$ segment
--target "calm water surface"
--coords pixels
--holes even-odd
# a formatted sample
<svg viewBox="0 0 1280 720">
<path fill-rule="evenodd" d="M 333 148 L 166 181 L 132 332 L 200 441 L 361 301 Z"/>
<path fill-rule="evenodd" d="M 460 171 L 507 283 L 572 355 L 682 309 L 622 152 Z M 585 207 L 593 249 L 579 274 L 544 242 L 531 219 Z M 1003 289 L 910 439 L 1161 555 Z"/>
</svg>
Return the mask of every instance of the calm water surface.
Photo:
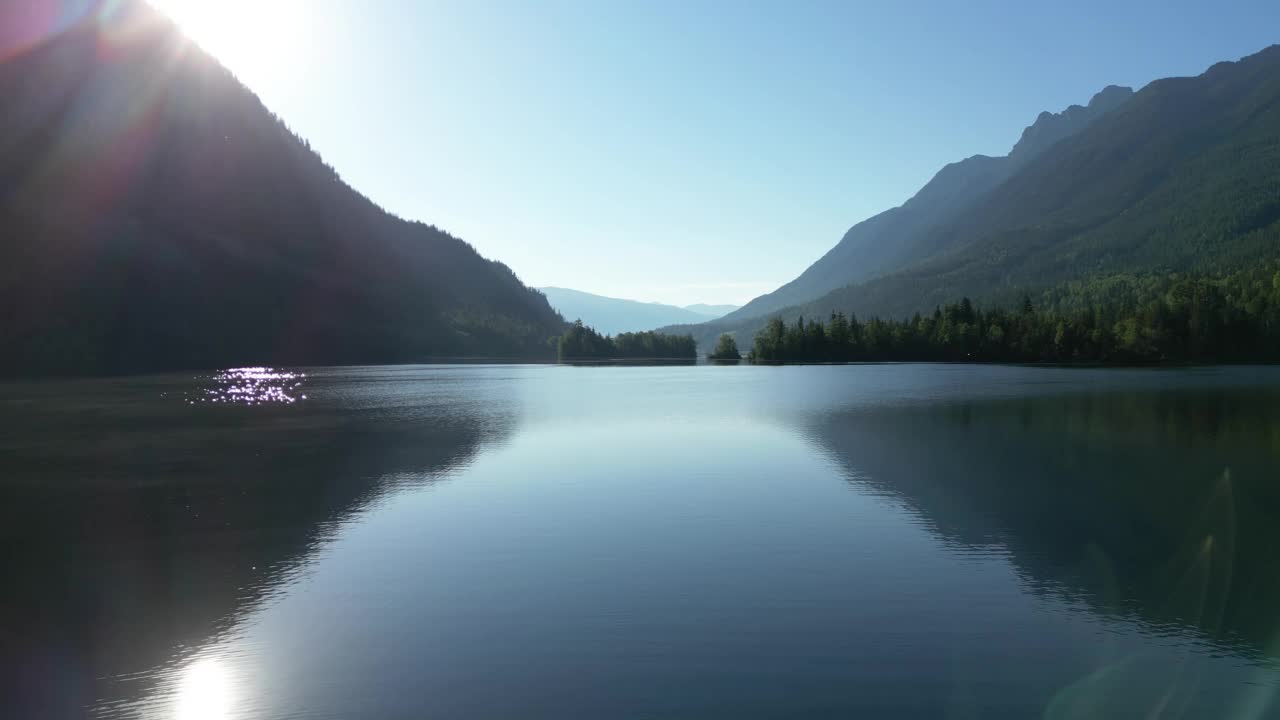
<svg viewBox="0 0 1280 720">
<path fill-rule="evenodd" d="M 0 667 L 0 718 L 678 718 L 825 717 L 1266 718 L 1280 711 L 1280 369 L 1086 370 L 881 364 L 877 366 L 616 368 L 453 366 L 270 370 L 0 385 Z"/>
</svg>

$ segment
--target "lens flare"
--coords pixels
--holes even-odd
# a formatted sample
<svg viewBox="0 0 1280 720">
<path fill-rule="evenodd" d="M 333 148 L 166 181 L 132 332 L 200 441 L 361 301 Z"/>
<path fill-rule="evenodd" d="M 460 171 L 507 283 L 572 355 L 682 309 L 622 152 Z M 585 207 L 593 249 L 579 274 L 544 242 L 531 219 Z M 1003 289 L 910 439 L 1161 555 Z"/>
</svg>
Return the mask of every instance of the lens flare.
<svg viewBox="0 0 1280 720">
<path fill-rule="evenodd" d="M 262 82 L 276 84 L 290 76 L 285 73 L 297 69 L 290 63 L 303 50 L 302 41 L 308 35 L 307 23 L 311 10 L 305 0 L 221 0 L 214 2 L 207 0 L 148 0 L 152 6 L 169 16 L 182 30 L 185 35 L 216 58 L 248 85 L 256 88 Z"/>
</svg>

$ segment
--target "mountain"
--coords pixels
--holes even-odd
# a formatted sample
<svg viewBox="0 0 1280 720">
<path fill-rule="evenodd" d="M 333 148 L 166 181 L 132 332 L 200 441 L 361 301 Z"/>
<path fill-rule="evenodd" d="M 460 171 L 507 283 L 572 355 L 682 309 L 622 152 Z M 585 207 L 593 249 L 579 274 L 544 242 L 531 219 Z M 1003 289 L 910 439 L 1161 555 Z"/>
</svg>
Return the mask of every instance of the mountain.
<svg viewBox="0 0 1280 720">
<path fill-rule="evenodd" d="M 721 317 L 737 310 L 740 306 L 736 305 L 722 304 L 706 304 L 701 303 L 684 306 L 684 309 L 712 319 Z"/>
<path fill-rule="evenodd" d="M 1216 64 L 1197 77 L 1156 80 L 1114 109 L 1030 159 L 1004 181 L 943 221 L 911 236 L 912 251 L 922 259 L 897 270 L 776 311 L 785 318 L 824 318 L 836 310 L 861 316 L 904 317 L 967 296 L 987 305 L 1011 305 L 1027 293 L 1034 298 L 1058 284 L 1081 279 L 1138 273 L 1194 271 L 1216 273 L 1277 257 L 1280 246 L 1280 46 L 1273 46 L 1241 60 Z M 725 318 L 696 328 L 680 328 L 703 343 L 722 331 L 750 339 L 764 318 L 745 318 L 746 308 Z"/>
<path fill-rule="evenodd" d="M 171 22 L 140 0 L 70 4 L 85 9 L 54 32 L 49 9 L 36 0 L 16 0 L 0 8 L 0 222 L 0 341 L 0 371 L 102 373 L 245 364 L 318 364 L 411 361 L 444 356 L 553 357 L 548 339 L 566 326 L 540 293 L 523 285 L 506 265 L 480 256 L 470 245 L 432 226 L 393 217 L 348 185 L 225 69 L 187 40 Z"/>
<path fill-rule="evenodd" d="M 1075 136 L 1054 146 L 964 213 L 920 238 L 923 248 L 947 247 L 949 251 L 898 273 L 842 289 L 798 309 L 809 314 L 839 307 L 858 307 L 863 314 L 902 316 L 963 295 L 1006 303 L 1059 282 L 1082 277 L 1156 271 L 1224 271 L 1277 256 L 1280 245 L 1280 45 L 1235 62 L 1218 63 L 1198 77 L 1166 79 L 1151 83 L 1121 108 Z"/>
<path fill-rule="evenodd" d="M 665 325 L 692 323 L 699 323 L 715 319 L 736 306 L 697 305 L 684 307 L 601 296 L 580 291 L 556 287 L 541 287 L 540 291 L 545 295 L 553 308 L 567 319 L 581 319 L 585 325 L 589 326 L 604 334 L 613 335 L 622 332 L 634 332 L 650 330 Z M 722 313 L 715 310 L 729 308 Z"/>
<path fill-rule="evenodd" d="M 1072 105 L 1060 113 L 1044 112 L 1027 128 L 1007 156 L 997 157 L 978 155 L 945 166 L 914 196 L 901 206 L 888 210 L 853 226 L 837 245 L 795 279 L 771 293 L 756 298 L 731 315 L 731 319 L 743 319 L 767 314 L 789 306 L 813 300 L 828 292 L 855 282 L 861 282 L 903 267 L 927 257 L 917 242 L 924 232 L 945 222 L 966 208 L 1058 142 L 1079 132 L 1101 117 L 1125 103 L 1134 92 L 1128 87 L 1109 86 L 1096 94 L 1086 106 Z"/>
</svg>

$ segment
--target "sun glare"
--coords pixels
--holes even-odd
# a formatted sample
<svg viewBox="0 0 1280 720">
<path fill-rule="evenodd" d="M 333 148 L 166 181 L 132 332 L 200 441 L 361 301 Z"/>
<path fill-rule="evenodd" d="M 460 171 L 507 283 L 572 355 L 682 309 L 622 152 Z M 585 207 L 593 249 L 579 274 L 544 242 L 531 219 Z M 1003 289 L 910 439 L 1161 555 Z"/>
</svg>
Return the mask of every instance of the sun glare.
<svg viewBox="0 0 1280 720">
<path fill-rule="evenodd" d="M 152 5 L 173 19 L 190 39 L 221 62 L 244 81 L 252 85 L 254 80 L 269 80 L 295 70 L 292 60 L 301 48 L 307 34 L 308 15 L 305 1 L 295 0 L 148 0 Z"/>
<path fill-rule="evenodd" d="M 227 673 L 219 661 L 212 659 L 203 659 L 195 662 L 184 670 L 179 684 L 175 712 L 175 720 L 224 720 L 230 716 L 231 702 L 231 688 Z"/>
</svg>

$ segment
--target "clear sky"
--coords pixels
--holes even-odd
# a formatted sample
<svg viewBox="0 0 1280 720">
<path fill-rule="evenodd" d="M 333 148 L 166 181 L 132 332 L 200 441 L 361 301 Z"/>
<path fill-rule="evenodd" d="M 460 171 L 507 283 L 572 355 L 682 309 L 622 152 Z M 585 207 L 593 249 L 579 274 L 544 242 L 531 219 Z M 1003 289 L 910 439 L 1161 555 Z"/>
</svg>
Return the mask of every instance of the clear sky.
<svg viewBox="0 0 1280 720">
<path fill-rule="evenodd" d="M 890 2 L 610 1 L 242 0 L 151 0 L 171 12 L 356 188 L 396 214 L 438 225 L 512 267 L 527 284 L 562 286 L 619 297 L 674 303 L 743 302 L 792 278 L 838 241 L 849 225 L 906 200 L 944 164 L 974 154 L 1004 154 L 1039 112 L 1081 103 L 1107 84 L 1139 86 L 1162 76 L 1197 74 L 1216 61 L 1236 59 L 1280 40 L 1280 2 Z"/>
</svg>

